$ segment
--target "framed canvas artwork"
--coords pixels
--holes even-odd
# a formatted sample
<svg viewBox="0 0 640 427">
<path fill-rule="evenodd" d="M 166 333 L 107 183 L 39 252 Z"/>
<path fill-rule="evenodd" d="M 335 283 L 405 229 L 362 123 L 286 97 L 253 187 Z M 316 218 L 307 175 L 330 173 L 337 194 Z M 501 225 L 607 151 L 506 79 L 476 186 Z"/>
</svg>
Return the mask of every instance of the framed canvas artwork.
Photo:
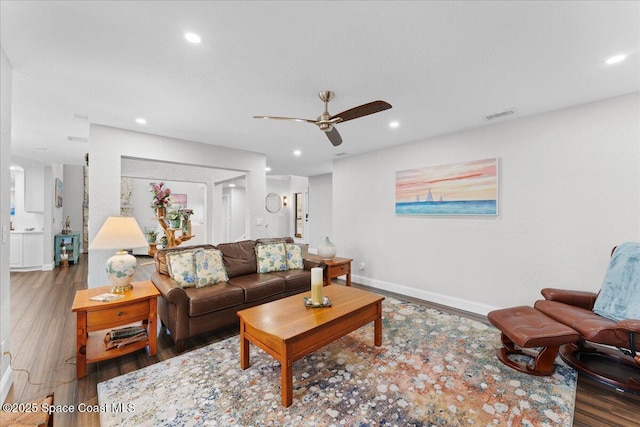
<svg viewBox="0 0 640 427">
<path fill-rule="evenodd" d="M 56 177 L 55 182 L 55 206 L 58 207 L 62 207 L 63 203 L 63 181 Z"/>
<path fill-rule="evenodd" d="M 436 216 L 457 215 L 484 216 L 494 216 L 498 214 L 498 158 L 491 158 L 482 160 L 396 171 L 395 194 L 395 211 L 397 215 Z"/>
</svg>

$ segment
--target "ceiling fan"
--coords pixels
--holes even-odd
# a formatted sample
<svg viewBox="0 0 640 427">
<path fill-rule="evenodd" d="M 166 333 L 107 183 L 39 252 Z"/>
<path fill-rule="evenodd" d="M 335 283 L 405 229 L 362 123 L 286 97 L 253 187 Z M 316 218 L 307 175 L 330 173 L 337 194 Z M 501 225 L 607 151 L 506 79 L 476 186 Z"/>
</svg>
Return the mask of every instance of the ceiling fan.
<svg viewBox="0 0 640 427">
<path fill-rule="evenodd" d="M 352 108 L 335 115 L 331 115 L 328 111 L 328 103 L 333 99 L 334 93 L 330 91 L 321 91 L 319 94 L 320 99 L 324 102 L 324 111 L 316 120 L 287 117 L 265 116 L 252 116 L 255 118 L 266 119 L 285 120 L 312 123 L 318 126 L 320 130 L 324 131 L 330 141 L 335 146 L 342 144 L 342 138 L 334 126 L 339 123 L 377 113 L 392 108 L 390 104 L 384 101 L 378 100 Z"/>
</svg>

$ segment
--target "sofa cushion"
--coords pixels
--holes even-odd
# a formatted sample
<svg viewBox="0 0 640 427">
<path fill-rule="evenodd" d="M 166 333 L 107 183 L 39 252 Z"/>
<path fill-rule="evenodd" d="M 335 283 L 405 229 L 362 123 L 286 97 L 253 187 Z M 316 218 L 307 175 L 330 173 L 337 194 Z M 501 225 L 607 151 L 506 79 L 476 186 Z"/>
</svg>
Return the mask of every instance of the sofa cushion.
<svg viewBox="0 0 640 427">
<path fill-rule="evenodd" d="M 594 304 L 593 311 L 600 315 L 616 321 L 627 319 L 640 319 L 640 243 L 628 242 L 617 247 L 612 255 L 603 285 Z"/>
<path fill-rule="evenodd" d="M 194 263 L 193 250 L 184 250 L 182 251 L 176 251 L 167 254 L 167 263 L 170 277 L 182 288 L 195 287 L 196 285 L 196 273 Z"/>
<path fill-rule="evenodd" d="M 296 270 L 304 268 L 303 259 L 303 252 L 301 244 L 290 243 L 286 243 L 287 264 L 288 270 Z"/>
<path fill-rule="evenodd" d="M 217 249 L 199 249 L 194 251 L 194 262 L 196 274 L 196 287 L 199 288 L 216 284 L 220 282 L 226 282 L 228 278 L 225 268 L 223 264 L 222 255 L 221 251 Z"/>
<path fill-rule="evenodd" d="M 184 290 L 189 300 L 189 316 L 193 317 L 213 312 L 240 305 L 244 303 L 244 292 L 241 288 L 222 282 L 214 286 L 210 286 L 202 288 L 188 288 Z"/>
<path fill-rule="evenodd" d="M 205 249 L 214 249 L 215 246 L 208 244 L 204 244 L 200 245 L 184 246 L 179 247 L 159 249 L 156 253 L 154 257 L 155 262 L 156 266 L 156 270 L 162 274 L 169 276 L 168 266 L 166 257 L 169 253 L 181 251 L 191 249 L 196 249 L 200 248 Z"/>
<path fill-rule="evenodd" d="M 280 272 L 270 273 L 271 274 L 277 275 L 285 279 L 285 288 L 287 292 L 292 291 L 297 291 L 310 290 L 311 278 L 311 274 L 310 270 L 289 270 Z"/>
<path fill-rule="evenodd" d="M 245 303 L 248 303 L 272 296 L 285 291 L 286 287 L 284 278 L 272 273 L 268 274 L 262 274 L 254 273 L 230 278 L 228 283 L 244 290 Z"/>
<path fill-rule="evenodd" d="M 284 242 L 276 242 L 267 244 L 259 243 L 256 244 L 255 248 L 257 263 L 257 273 L 266 273 L 278 271 L 284 271 L 288 269 L 287 264 L 287 256 L 286 247 Z"/>
<path fill-rule="evenodd" d="M 219 244 L 217 248 L 222 252 L 224 265 L 229 278 L 235 277 L 240 275 L 256 273 L 256 266 L 255 243 L 253 240 L 247 240 L 245 241 Z"/>
</svg>

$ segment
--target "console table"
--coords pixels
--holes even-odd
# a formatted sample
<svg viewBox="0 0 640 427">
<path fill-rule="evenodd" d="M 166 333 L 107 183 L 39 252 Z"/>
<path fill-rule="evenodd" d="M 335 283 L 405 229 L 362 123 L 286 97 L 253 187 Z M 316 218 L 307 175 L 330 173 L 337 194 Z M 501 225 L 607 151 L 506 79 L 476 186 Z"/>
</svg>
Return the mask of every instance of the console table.
<svg viewBox="0 0 640 427">
<path fill-rule="evenodd" d="M 73 262 L 74 264 L 78 263 L 79 254 L 80 238 L 80 233 L 71 233 L 69 234 L 56 234 L 54 238 L 55 266 L 59 266 L 61 262 L 61 255 L 63 245 L 66 249 L 66 252 L 68 256 L 68 261 Z"/>
</svg>

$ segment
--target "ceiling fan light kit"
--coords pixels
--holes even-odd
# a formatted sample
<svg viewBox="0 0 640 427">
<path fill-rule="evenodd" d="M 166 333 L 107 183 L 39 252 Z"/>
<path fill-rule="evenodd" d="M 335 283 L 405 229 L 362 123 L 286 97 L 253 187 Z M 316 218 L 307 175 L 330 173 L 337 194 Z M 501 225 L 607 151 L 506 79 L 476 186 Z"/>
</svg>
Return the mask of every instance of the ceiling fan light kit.
<svg viewBox="0 0 640 427">
<path fill-rule="evenodd" d="M 332 145 L 337 146 L 342 143 L 342 139 L 335 126 L 336 124 L 383 111 L 392 108 L 390 104 L 382 100 L 375 101 L 355 107 L 332 116 L 328 111 L 328 103 L 333 99 L 335 94 L 331 91 L 321 91 L 318 96 L 324 103 L 324 111 L 316 120 L 288 117 L 266 116 L 252 116 L 256 118 L 294 121 L 311 123 L 317 125 L 327 136 Z"/>
</svg>

